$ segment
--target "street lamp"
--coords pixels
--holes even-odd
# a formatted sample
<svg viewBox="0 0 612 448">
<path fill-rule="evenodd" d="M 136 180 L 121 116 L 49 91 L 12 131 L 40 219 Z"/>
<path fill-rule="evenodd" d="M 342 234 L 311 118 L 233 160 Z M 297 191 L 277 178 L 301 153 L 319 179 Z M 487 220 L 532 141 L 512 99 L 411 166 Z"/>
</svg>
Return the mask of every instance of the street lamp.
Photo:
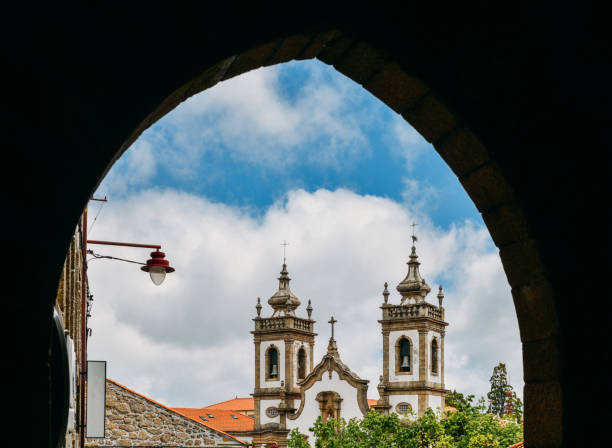
<svg viewBox="0 0 612 448">
<path fill-rule="evenodd" d="M 170 266 L 169 261 L 165 259 L 165 253 L 160 251 L 161 247 L 160 245 L 153 245 L 105 241 L 91 240 L 87 240 L 87 244 L 94 244 L 118 246 L 128 247 L 149 248 L 156 249 L 150 254 L 151 258 L 145 263 L 139 262 L 116 257 L 100 255 L 95 253 L 91 250 L 87 250 L 88 254 L 93 255 L 95 259 L 104 258 L 118 260 L 142 265 L 141 270 L 145 272 L 148 272 L 153 283 L 158 287 L 163 282 L 167 273 L 171 273 L 176 270 Z"/>
<path fill-rule="evenodd" d="M 167 273 L 172 273 L 175 269 L 170 266 L 168 260 L 165 260 L 165 254 L 158 249 L 150 254 L 151 258 L 147 261 L 145 266 L 141 267 L 141 270 L 149 273 L 151 279 L 154 284 L 159 286 L 164 280 Z"/>
<path fill-rule="evenodd" d="M 82 266 L 81 317 L 81 355 L 80 378 L 80 410 L 79 415 L 81 420 L 80 425 L 80 448 L 85 448 L 85 431 L 87 420 L 85 406 L 85 393 L 87 369 L 87 329 L 86 325 L 87 315 L 87 306 L 86 302 L 87 290 L 87 264 L 86 254 L 92 254 L 95 259 L 102 258 L 113 259 L 142 265 L 141 270 L 148 272 L 153 283 L 158 287 L 163 282 L 167 273 L 171 273 L 175 271 L 170 265 L 161 249 L 161 245 L 153 245 L 129 243 L 91 240 L 87 240 L 87 206 L 83 212 L 82 221 L 82 239 L 83 261 Z M 145 263 L 115 257 L 96 254 L 87 248 L 87 244 L 94 244 L 155 249 L 151 254 L 151 258 Z M 103 202 L 107 202 L 107 198 L 101 199 L 91 197 L 90 200 Z"/>
</svg>

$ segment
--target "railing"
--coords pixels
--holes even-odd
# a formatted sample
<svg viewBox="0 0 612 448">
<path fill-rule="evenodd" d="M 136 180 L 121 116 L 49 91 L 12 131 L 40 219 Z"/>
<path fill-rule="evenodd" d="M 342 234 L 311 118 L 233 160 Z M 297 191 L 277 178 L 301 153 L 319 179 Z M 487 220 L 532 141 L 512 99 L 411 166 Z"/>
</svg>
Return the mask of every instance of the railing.
<svg viewBox="0 0 612 448">
<path fill-rule="evenodd" d="M 406 305 L 392 305 L 383 307 L 383 319 L 401 319 L 419 317 L 428 317 L 441 320 L 442 317 L 440 308 L 426 302 L 423 303 Z"/>
<path fill-rule="evenodd" d="M 294 329 L 312 332 L 314 321 L 306 319 L 290 316 L 280 316 L 282 317 L 261 318 L 255 319 L 255 330 L 275 330 Z"/>
</svg>

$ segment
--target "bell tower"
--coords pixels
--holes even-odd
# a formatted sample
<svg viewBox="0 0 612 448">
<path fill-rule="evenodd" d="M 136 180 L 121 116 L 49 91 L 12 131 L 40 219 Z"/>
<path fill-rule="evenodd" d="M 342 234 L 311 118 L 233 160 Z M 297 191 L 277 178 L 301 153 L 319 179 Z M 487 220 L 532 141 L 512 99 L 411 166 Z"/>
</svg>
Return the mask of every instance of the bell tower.
<svg viewBox="0 0 612 448">
<path fill-rule="evenodd" d="M 375 408 L 381 412 L 405 414 L 411 411 L 420 416 L 429 408 L 435 411 L 444 409 L 446 392 L 444 384 L 444 344 L 445 328 L 448 324 L 444 319 L 444 315 L 442 286 L 439 287 L 438 300 L 439 306 L 424 301 L 431 289 L 420 275 L 418 257 L 414 244 L 417 240 L 414 235 L 407 275 L 396 287 L 401 296 L 400 304 L 389 304 L 388 284 L 384 284 L 381 325 L 383 340 L 383 371 L 378 388 L 380 398 Z"/>
<path fill-rule="evenodd" d="M 258 448 L 270 443 L 276 443 L 282 447 L 288 431 L 287 426 L 287 414 L 293 413 L 300 405 L 300 395 L 298 383 L 313 370 L 313 354 L 315 338 L 314 327 L 315 321 L 311 320 L 312 308 L 310 300 L 306 309 L 308 318 L 296 316 L 295 311 L 301 304 L 300 300 L 294 295 L 289 286 L 291 279 L 288 274 L 286 262 L 283 264 L 279 279 L 279 289 L 267 300 L 273 311 L 270 317 L 261 317 L 262 306 L 259 297 L 256 304 L 257 315 L 253 320 L 255 324 L 253 332 L 255 353 L 255 386 L 253 394 L 254 400 L 254 427 L 253 448 Z"/>
</svg>

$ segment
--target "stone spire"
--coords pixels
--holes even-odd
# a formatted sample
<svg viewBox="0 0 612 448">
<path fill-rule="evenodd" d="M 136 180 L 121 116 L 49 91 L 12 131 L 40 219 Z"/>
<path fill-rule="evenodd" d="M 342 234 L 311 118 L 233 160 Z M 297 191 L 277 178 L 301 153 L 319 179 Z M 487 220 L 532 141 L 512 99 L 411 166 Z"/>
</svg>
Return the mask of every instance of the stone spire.
<svg viewBox="0 0 612 448">
<path fill-rule="evenodd" d="M 301 304 L 300 300 L 290 291 L 289 284 L 291 279 L 288 275 L 286 263 L 284 263 L 281 270 L 279 279 L 279 288 L 277 292 L 269 298 L 268 303 L 274 310 L 273 316 L 288 315 L 295 316 L 294 310 Z"/>
<path fill-rule="evenodd" d="M 411 249 L 410 260 L 408 263 L 408 272 L 405 278 L 395 287 L 402 297 L 401 304 L 409 303 L 409 299 L 413 299 L 417 303 L 423 302 L 426 296 L 431 290 L 425 281 L 421 276 L 419 270 L 420 262 L 418 262 L 418 257 L 414 244 Z M 413 241 L 416 239 L 413 236 Z"/>
</svg>

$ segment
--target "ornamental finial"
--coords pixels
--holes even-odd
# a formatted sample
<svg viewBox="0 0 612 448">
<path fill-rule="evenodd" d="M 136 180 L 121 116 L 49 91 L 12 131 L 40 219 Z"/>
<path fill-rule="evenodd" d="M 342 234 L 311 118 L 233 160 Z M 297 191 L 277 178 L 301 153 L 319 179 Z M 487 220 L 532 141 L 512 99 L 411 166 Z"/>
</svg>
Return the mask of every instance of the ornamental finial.
<svg viewBox="0 0 612 448">
<path fill-rule="evenodd" d="M 257 317 L 260 317 L 262 307 L 261 302 L 261 300 L 259 296 L 257 299 L 256 311 L 257 309 Z"/>
<path fill-rule="evenodd" d="M 309 298 L 308 303 L 308 305 L 306 309 L 308 314 L 308 318 L 311 319 L 311 316 L 313 309 L 311 305 L 311 301 Z"/>
<path fill-rule="evenodd" d="M 384 290 L 382 294 L 384 298 L 384 304 L 387 304 L 388 302 L 388 298 L 390 294 L 388 290 L 388 284 L 386 281 L 384 284 Z"/>
<path fill-rule="evenodd" d="M 442 303 L 445 296 L 444 295 L 442 290 L 443 288 L 441 284 L 439 287 L 439 291 L 437 296 L 439 303 L 439 307 L 442 308 Z"/>
<path fill-rule="evenodd" d="M 415 245 L 417 238 L 414 234 L 414 228 L 417 223 L 412 223 L 413 233 L 412 238 L 413 244 L 412 246 L 408 264 L 408 272 L 405 278 L 398 284 L 396 288 L 402 297 L 400 304 L 403 305 L 413 303 L 422 303 L 430 290 L 424 278 L 421 277 L 419 270 L 419 263 Z"/>
<path fill-rule="evenodd" d="M 286 262 L 284 263 L 281 270 L 279 279 L 279 290 L 268 300 L 268 304 L 273 308 L 274 312 L 272 316 L 273 317 L 284 315 L 296 316 L 294 311 L 301 304 L 300 300 L 291 292 L 289 285 L 291 279 L 288 274 Z"/>
</svg>

